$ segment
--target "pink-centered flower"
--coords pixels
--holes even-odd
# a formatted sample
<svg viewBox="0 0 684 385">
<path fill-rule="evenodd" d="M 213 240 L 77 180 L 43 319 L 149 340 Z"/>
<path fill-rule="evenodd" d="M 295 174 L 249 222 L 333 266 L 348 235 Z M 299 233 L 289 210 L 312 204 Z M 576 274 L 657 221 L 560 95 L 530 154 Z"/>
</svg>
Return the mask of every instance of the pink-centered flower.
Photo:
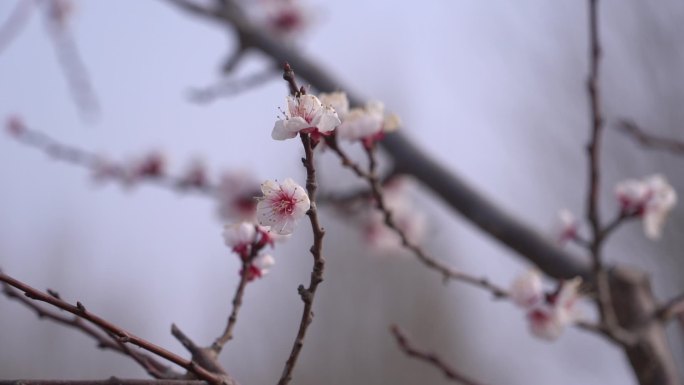
<svg viewBox="0 0 684 385">
<path fill-rule="evenodd" d="M 643 225 L 644 231 L 647 237 L 654 240 L 659 239 L 662 233 L 662 229 L 669 213 L 677 203 L 677 196 L 675 191 L 663 175 L 658 174 L 639 180 L 632 179 L 621 182 L 617 185 L 615 191 L 623 213 L 635 214 L 643 217 Z"/>
<path fill-rule="evenodd" d="M 283 235 L 287 235 L 292 233 L 296 224 L 306 213 L 310 207 L 310 201 L 305 189 L 296 183 L 292 179 L 288 178 L 281 183 L 274 181 L 268 180 L 261 185 L 263 196 L 258 202 L 256 211 L 258 220 L 261 225 L 269 226 L 272 232 Z"/>
<path fill-rule="evenodd" d="M 576 278 L 568 281 L 562 281 L 557 292 L 546 295 L 544 301 L 530 308 L 527 314 L 527 319 L 529 323 L 530 331 L 537 337 L 548 340 L 555 340 L 561 335 L 567 325 L 574 323 L 579 319 L 579 313 L 576 307 L 579 297 L 579 287 L 581 283 L 581 278 Z"/>
<path fill-rule="evenodd" d="M 276 140 L 283 140 L 296 137 L 299 132 L 321 135 L 329 135 L 341 122 L 336 112 L 333 107 L 322 105 L 319 99 L 313 95 L 305 94 L 297 97 L 287 96 L 287 111 L 284 112 L 284 117 L 276 122 L 272 132 L 272 138 Z"/>
</svg>

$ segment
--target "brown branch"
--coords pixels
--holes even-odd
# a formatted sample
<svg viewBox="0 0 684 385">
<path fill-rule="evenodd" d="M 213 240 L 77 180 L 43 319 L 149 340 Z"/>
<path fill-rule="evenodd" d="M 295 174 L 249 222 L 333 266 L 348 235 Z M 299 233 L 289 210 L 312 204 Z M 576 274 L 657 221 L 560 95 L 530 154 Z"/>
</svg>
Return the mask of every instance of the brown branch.
<svg viewBox="0 0 684 385">
<path fill-rule="evenodd" d="M 487 290 L 496 298 L 506 298 L 508 294 L 506 290 L 490 282 L 485 278 L 479 278 L 454 269 L 428 255 L 428 253 L 419 246 L 409 240 L 404 231 L 401 230 L 394 221 L 391 210 L 386 206 L 382 186 L 376 173 L 376 168 L 377 164 L 374 154 L 374 150 L 370 148 L 366 148 L 366 153 L 369 160 L 369 172 L 364 171 L 359 165 L 349 158 L 336 141 L 334 137 L 329 137 L 326 142 L 330 149 L 338 155 L 343 166 L 348 168 L 354 172 L 357 176 L 367 181 L 371 189 L 371 193 L 376 203 L 376 207 L 383 215 L 385 225 L 400 237 L 402 246 L 410 251 L 424 264 L 430 268 L 440 273 L 446 281 L 451 279 L 459 281 Z"/>
<path fill-rule="evenodd" d="M 680 155 L 684 154 L 684 141 L 677 140 L 675 139 L 662 137 L 650 134 L 641 129 L 635 122 L 627 120 L 623 120 L 618 123 L 617 128 L 642 146 L 650 149 L 667 151 L 676 155 Z"/>
<path fill-rule="evenodd" d="M 677 296 L 673 298 L 658 309 L 656 313 L 656 317 L 664 322 L 666 322 L 684 313 L 684 293 L 682 293 Z"/>
<path fill-rule="evenodd" d="M 318 286 L 323 280 L 323 276 L 325 261 L 322 252 L 324 232 L 320 225 L 317 213 L 316 200 L 317 183 L 314 164 L 314 154 L 311 141 L 309 134 L 299 134 L 305 151 L 305 156 L 302 161 L 307 173 L 306 184 L 307 191 L 310 201 L 310 208 L 307 213 L 310 221 L 313 234 L 313 244 L 310 249 L 313 259 L 313 269 L 310 276 L 309 288 L 305 288 L 302 284 L 298 288 L 298 292 L 304 304 L 304 308 L 293 347 L 287 360 L 282 374 L 277 385 L 286 385 L 292 380 L 292 373 L 303 345 L 305 336 L 309 326 L 313 320 L 313 311 L 312 311 L 314 299 Z"/>
<path fill-rule="evenodd" d="M 242 262 L 242 268 L 240 276 L 240 280 L 232 301 L 232 309 L 226 326 L 224 331 L 213 343 L 211 348 L 212 348 L 217 356 L 221 353 L 224 345 L 233 338 L 233 330 L 236 324 L 238 313 L 241 307 L 245 289 L 249 279 L 249 268 L 253 259 L 255 258 L 258 250 L 253 244 L 250 258 Z"/>
<path fill-rule="evenodd" d="M 40 291 L 1 272 L 0 273 L 0 280 L 24 293 L 29 298 L 38 301 L 45 302 L 58 308 L 66 311 L 91 322 L 123 343 L 130 343 L 161 357 L 183 368 L 196 375 L 200 378 L 213 384 L 220 384 L 224 382 L 221 377 L 208 371 L 202 367 L 144 339 L 137 336 L 88 311 L 80 302 L 72 305 L 56 297 Z"/>
<path fill-rule="evenodd" d="M 452 381 L 467 385 L 480 385 L 482 384 L 463 375 L 458 372 L 449 365 L 435 353 L 425 351 L 415 347 L 414 346 L 402 330 L 396 325 L 392 325 L 390 329 L 397 343 L 402 351 L 409 356 L 430 364 L 443 372 L 446 378 Z"/>
<path fill-rule="evenodd" d="M 104 380 L 0 380 L 0 385 L 206 385 L 206 381 L 196 380 L 162 380 L 140 379 L 121 379 L 114 377 Z"/>
<path fill-rule="evenodd" d="M 102 333 L 88 324 L 84 323 L 82 318 L 77 316 L 71 317 L 67 317 L 53 311 L 44 308 L 20 293 L 7 284 L 2 281 L 3 293 L 9 298 L 17 301 L 35 312 L 39 319 L 46 319 L 82 332 L 92 338 L 97 342 L 97 346 L 102 349 L 109 349 L 130 357 L 140 364 L 152 377 L 160 379 L 177 379 L 182 377 L 182 374 L 175 372 L 168 366 L 161 363 L 149 355 L 131 350 L 117 339 L 113 337 Z M 48 290 L 49 295 L 52 292 Z"/>
</svg>

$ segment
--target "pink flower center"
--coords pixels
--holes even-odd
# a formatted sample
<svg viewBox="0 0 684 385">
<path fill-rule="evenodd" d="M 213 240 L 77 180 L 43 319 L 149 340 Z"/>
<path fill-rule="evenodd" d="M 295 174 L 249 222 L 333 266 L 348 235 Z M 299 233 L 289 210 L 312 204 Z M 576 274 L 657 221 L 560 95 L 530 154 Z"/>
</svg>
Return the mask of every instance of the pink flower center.
<svg viewBox="0 0 684 385">
<path fill-rule="evenodd" d="M 293 196 L 288 195 L 284 192 L 280 191 L 273 199 L 271 205 L 273 212 L 279 216 L 290 216 L 294 212 L 296 203 L 297 203 Z"/>
</svg>

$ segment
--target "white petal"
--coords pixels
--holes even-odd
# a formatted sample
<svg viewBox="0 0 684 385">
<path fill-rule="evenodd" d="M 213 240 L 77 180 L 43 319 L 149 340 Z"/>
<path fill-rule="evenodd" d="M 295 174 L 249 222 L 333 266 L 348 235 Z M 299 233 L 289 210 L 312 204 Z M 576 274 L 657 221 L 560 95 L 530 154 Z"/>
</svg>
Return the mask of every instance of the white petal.
<svg viewBox="0 0 684 385">
<path fill-rule="evenodd" d="M 520 307 L 525 308 L 530 308 L 537 305 L 542 300 L 544 296 L 541 276 L 537 270 L 530 270 L 525 274 L 518 277 L 511 286 L 510 291 L 511 300 Z"/>
<path fill-rule="evenodd" d="M 226 225 L 223 232 L 224 241 L 227 246 L 232 248 L 241 244 L 248 244 L 253 242 L 256 234 L 255 229 L 253 224 L 245 222 L 241 222 L 236 224 Z"/>
<path fill-rule="evenodd" d="M 332 93 L 322 93 L 318 96 L 320 101 L 323 106 L 328 106 L 333 108 L 337 113 L 338 117 L 342 118 L 348 113 L 349 109 L 349 102 L 346 93 L 342 92 L 334 92 Z"/>
<path fill-rule="evenodd" d="M 337 114 L 333 108 L 325 107 L 320 109 L 318 114 L 316 115 L 312 121 L 312 125 L 318 128 L 319 132 L 329 132 L 335 129 L 341 122 Z"/>
<path fill-rule="evenodd" d="M 297 136 L 298 130 L 292 130 L 292 126 L 291 121 L 292 123 L 293 118 L 288 119 L 283 119 L 276 121 L 272 133 L 272 139 L 277 140 L 284 140 L 293 138 Z"/>
</svg>

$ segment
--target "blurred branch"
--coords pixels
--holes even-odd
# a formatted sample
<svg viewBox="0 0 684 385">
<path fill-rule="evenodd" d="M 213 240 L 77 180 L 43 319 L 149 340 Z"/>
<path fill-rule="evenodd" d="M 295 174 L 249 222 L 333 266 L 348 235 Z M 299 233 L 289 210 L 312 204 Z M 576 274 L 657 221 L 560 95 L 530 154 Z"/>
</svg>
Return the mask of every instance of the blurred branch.
<svg viewBox="0 0 684 385">
<path fill-rule="evenodd" d="M 45 302 L 58 308 L 66 311 L 91 322 L 117 339 L 120 343 L 130 343 L 172 362 L 179 366 L 196 375 L 201 379 L 213 384 L 221 384 L 225 381 L 221 376 L 208 371 L 194 362 L 185 359 L 169 351 L 133 334 L 86 310 L 85 306 L 78 302 L 74 306 L 60 299 L 58 295 L 51 295 L 35 289 L 26 284 L 0 272 L 0 280 L 24 293 L 26 297 L 38 301 Z"/>
<path fill-rule="evenodd" d="M 92 338 L 97 342 L 97 346 L 102 349 L 109 349 L 130 357 L 140 364 L 152 377 L 160 379 L 177 379 L 182 377 L 182 374 L 175 372 L 168 366 L 162 364 L 149 355 L 131 350 L 126 345 L 121 343 L 110 335 L 103 334 L 96 329 L 83 322 L 83 319 L 77 316 L 71 317 L 67 317 L 53 311 L 46 309 L 23 295 L 6 283 L 2 282 L 3 289 L 3 293 L 9 298 L 17 301 L 35 312 L 39 319 L 47 319 L 82 332 Z M 56 292 L 48 291 L 52 296 L 58 296 Z"/>
<path fill-rule="evenodd" d="M 99 155 L 61 142 L 40 131 L 31 129 L 21 123 L 10 119 L 8 126 L 11 135 L 24 144 L 38 149 L 54 159 L 76 165 L 90 170 L 94 177 L 104 180 L 114 180 L 125 186 L 140 182 L 144 182 L 172 190 L 179 193 L 193 192 L 212 197 L 216 195 L 218 187 L 206 181 L 200 185 L 190 185 L 185 178 L 170 176 L 163 173 L 156 173 L 152 175 L 141 175 L 144 177 L 130 181 L 126 166 L 106 161 Z"/>
<path fill-rule="evenodd" d="M 510 216 L 485 198 L 457 176 L 431 159 L 410 139 L 401 132 L 388 134 L 381 144 L 393 160 L 397 172 L 412 175 L 431 189 L 448 204 L 486 232 L 521 255 L 535 264 L 548 275 L 557 278 L 571 278 L 577 276 L 590 277 L 590 267 L 583 261 L 560 249 L 515 218 Z M 346 90 L 352 105 L 364 105 L 362 98 L 353 95 L 348 88 L 336 80 L 306 57 L 268 36 L 265 31 L 249 23 L 232 1 L 226 1 L 226 6 L 219 7 L 203 6 L 184 0 L 164 0 L 164 1 L 196 16 L 216 22 L 224 26 L 232 26 L 247 46 L 258 49 L 272 58 L 275 63 L 289 63 L 292 67 L 297 69 L 297 73 L 319 91 L 330 92 L 341 89 Z"/>
<path fill-rule="evenodd" d="M 623 120 L 618 123 L 617 128 L 619 130 L 644 147 L 656 150 L 661 150 L 670 152 L 677 155 L 684 155 L 684 141 L 657 136 L 647 133 L 634 122 L 627 120 Z"/>
<path fill-rule="evenodd" d="M 33 2 L 24 0 L 16 0 L 15 5 L 8 17 L 0 26 L 0 54 L 13 42 L 27 23 L 31 15 L 33 8 Z"/>
<path fill-rule="evenodd" d="M 415 347 L 414 346 L 402 330 L 396 325 L 392 325 L 390 329 L 398 344 L 402 351 L 409 356 L 430 364 L 440 370 L 449 380 L 466 385 L 482 385 L 482 384 L 464 376 L 458 372 L 446 363 L 439 356 L 434 353 L 421 350 Z"/>
<path fill-rule="evenodd" d="M 196 103 L 209 103 L 223 97 L 230 97 L 264 84 L 271 80 L 276 78 L 277 72 L 270 68 L 267 70 L 253 74 L 247 77 L 238 79 L 224 79 L 219 83 L 208 87 L 202 88 L 191 89 L 189 93 L 189 98 Z"/>
<path fill-rule="evenodd" d="M 656 313 L 656 317 L 666 322 L 680 315 L 684 314 L 684 293 L 682 293 L 677 296 L 673 298 L 665 304 L 659 308 Z"/>
<path fill-rule="evenodd" d="M 365 171 L 346 154 L 338 144 L 334 136 L 326 137 L 326 143 L 330 149 L 338 155 L 343 166 L 348 168 L 354 172 L 358 177 L 365 180 L 369 185 L 371 190 L 371 194 L 375 201 L 377 208 L 383 215 L 385 225 L 400 237 L 402 246 L 409 250 L 424 264 L 430 268 L 442 274 L 444 280 L 447 281 L 451 279 L 463 282 L 480 288 L 488 291 L 497 298 L 504 298 L 508 296 L 506 290 L 491 283 L 488 279 L 475 277 L 460 271 L 454 269 L 435 259 L 419 246 L 410 241 L 404 232 L 397 225 L 394 221 L 391 210 L 386 206 L 381 184 L 377 175 L 376 168 L 377 164 L 373 149 L 366 147 L 366 151 L 369 161 L 369 168 L 368 172 Z"/>
</svg>

